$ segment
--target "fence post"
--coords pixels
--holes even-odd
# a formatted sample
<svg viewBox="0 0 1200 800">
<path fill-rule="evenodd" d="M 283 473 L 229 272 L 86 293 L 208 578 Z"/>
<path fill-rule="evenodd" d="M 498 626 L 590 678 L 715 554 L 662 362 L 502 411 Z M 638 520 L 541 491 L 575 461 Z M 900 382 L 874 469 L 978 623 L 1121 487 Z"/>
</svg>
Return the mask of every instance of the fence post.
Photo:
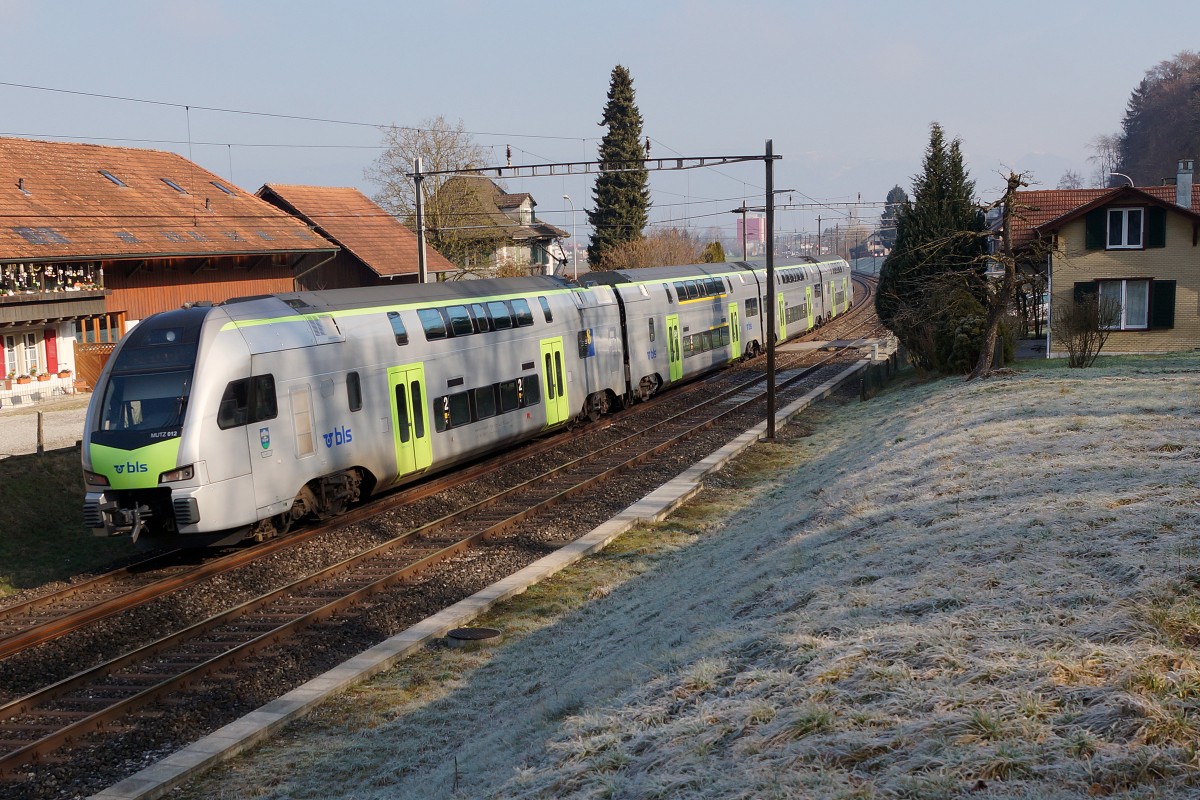
<svg viewBox="0 0 1200 800">
<path fill-rule="evenodd" d="M 38 410 L 37 415 L 37 439 L 36 452 L 38 456 L 44 455 L 44 412 Z"/>
</svg>

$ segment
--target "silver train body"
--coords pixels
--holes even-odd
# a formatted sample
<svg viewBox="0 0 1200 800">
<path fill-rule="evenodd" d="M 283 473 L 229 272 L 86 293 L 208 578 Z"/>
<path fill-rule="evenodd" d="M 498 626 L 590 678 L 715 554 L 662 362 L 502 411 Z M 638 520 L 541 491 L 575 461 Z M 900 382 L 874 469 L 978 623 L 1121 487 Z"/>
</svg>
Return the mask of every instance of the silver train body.
<svg viewBox="0 0 1200 800">
<path fill-rule="evenodd" d="M 765 346 L 766 275 L 763 266 L 739 262 L 594 273 L 583 286 L 551 276 L 279 294 L 164 312 L 145 319 L 120 341 L 98 382 L 84 424 L 85 523 L 97 536 L 128 535 L 157 544 L 204 546 L 277 535 L 303 516 L 331 517 L 361 498 L 633 402 L 647 399 L 663 388 L 760 352 Z M 843 260 L 777 266 L 778 340 L 794 337 L 845 311 L 851 303 L 850 270 Z"/>
</svg>

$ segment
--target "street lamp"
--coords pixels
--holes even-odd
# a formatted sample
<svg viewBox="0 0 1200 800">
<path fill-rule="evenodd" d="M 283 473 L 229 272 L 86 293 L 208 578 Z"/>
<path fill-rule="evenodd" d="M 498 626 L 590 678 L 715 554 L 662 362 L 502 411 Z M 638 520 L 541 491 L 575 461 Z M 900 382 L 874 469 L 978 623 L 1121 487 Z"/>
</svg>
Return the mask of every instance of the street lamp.
<svg viewBox="0 0 1200 800">
<path fill-rule="evenodd" d="M 1111 176 L 1116 176 L 1124 178 L 1128 181 L 1131 188 L 1135 186 L 1134 180 L 1127 175 L 1117 172 L 1109 172 L 1108 174 Z"/>
<path fill-rule="evenodd" d="M 576 232 L 575 221 L 575 211 L 572 200 L 568 195 L 564 194 L 563 199 L 567 201 L 571 207 L 572 240 L 573 250 L 573 280 L 577 280 L 578 274 L 578 242 L 575 236 Z"/>
</svg>

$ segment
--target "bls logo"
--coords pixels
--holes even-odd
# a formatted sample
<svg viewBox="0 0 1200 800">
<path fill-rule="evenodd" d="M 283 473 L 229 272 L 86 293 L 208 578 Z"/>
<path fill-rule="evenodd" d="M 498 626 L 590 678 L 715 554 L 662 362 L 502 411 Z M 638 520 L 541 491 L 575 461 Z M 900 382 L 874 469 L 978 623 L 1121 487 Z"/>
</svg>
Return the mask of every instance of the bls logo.
<svg viewBox="0 0 1200 800">
<path fill-rule="evenodd" d="M 351 429 L 343 426 L 329 433 L 322 434 L 325 443 L 328 449 L 338 445 L 349 444 L 352 440 L 352 436 Z"/>
<path fill-rule="evenodd" d="M 148 465 L 140 462 L 128 462 L 125 464 L 117 464 L 113 466 L 117 474 L 140 473 L 148 472 Z"/>
</svg>

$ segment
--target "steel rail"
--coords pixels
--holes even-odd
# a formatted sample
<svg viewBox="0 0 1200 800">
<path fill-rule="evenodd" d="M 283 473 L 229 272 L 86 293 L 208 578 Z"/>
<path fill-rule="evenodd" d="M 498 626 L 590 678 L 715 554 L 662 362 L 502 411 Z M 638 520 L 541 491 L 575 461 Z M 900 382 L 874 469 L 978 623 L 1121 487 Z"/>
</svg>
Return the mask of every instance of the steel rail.
<svg viewBox="0 0 1200 800">
<path fill-rule="evenodd" d="M 410 563 L 336 601 L 295 618 L 236 647 L 95 712 L 82 715 L 57 730 L 0 758 L 0 774 L 13 769 L 18 765 L 44 756 L 88 732 L 101 730 L 118 717 L 180 689 L 238 659 L 246 658 L 265 647 L 276 645 L 291 632 L 320 621 L 349 607 L 368 594 L 387 588 L 508 529 L 532 515 L 556 505 L 617 474 L 624 472 L 763 398 L 756 396 L 725 410 L 700 423 L 688 425 L 651 446 L 637 448 L 640 452 L 566 489 L 558 491 L 533 506 L 523 505 L 523 510 Z M 486 509 L 534 485 L 546 484 L 582 463 L 596 460 L 635 440 L 646 444 L 646 432 L 671 426 L 698 409 L 719 404 L 763 379 L 758 377 L 615 442 L 412 531 L 308 577 L 299 580 L 147 646 L 0 707 L 0 718 L 10 719 L 24 715 L 36 715 L 36 709 L 65 696 L 72 690 L 95 681 L 96 676 L 115 674 L 120 668 L 165 654 L 175 644 L 193 641 L 199 636 L 279 600 L 339 576 L 358 565 L 365 564 L 399 547 L 401 543 L 422 538 L 471 512 Z M 819 368 L 818 364 L 790 378 L 784 385 L 792 384 Z"/>
</svg>

